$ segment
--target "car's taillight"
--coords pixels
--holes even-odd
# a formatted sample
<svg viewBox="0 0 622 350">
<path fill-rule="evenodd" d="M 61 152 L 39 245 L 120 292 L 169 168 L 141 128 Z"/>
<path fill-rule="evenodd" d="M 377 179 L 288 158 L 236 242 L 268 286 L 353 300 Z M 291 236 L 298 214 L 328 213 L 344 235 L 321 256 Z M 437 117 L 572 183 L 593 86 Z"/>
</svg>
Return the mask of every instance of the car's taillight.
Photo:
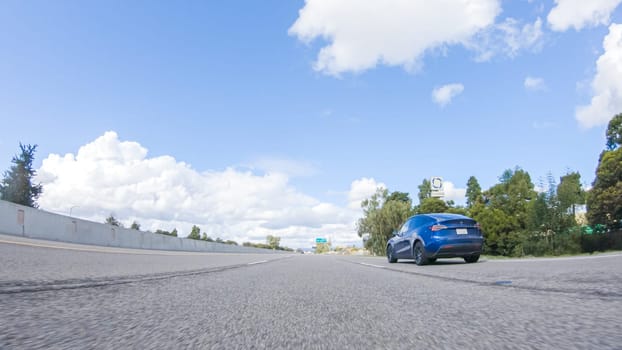
<svg viewBox="0 0 622 350">
<path fill-rule="evenodd" d="M 435 225 L 434 225 L 430 227 L 430 230 L 434 232 L 442 230 L 447 229 L 447 226 L 443 225 L 437 225 L 439 224 Z"/>
</svg>

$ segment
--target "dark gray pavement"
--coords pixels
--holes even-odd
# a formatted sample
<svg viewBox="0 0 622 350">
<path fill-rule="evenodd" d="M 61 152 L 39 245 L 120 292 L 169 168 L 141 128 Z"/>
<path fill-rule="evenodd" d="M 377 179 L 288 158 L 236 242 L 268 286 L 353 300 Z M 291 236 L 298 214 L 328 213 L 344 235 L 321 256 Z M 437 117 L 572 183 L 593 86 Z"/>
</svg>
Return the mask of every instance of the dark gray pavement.
<svg viewBox="0 0 622 350">
<path fill-rule="evenodd" d="M 30 284 L 37 283 L 49 283 L 54 281 L 115 279 L 117 278 L 155 275 L 208 270 L 246 264 L 261 261 L 267 261 L 285 257 L 281 254 L 253 254 L 213 253 L 147 250 L 94 246 L 32 239 L 0 234 L 0 252 L 2 271 L 0 275 L 0 292 L 4 285 L 14 280 Z"/>
<path fill-rule="evenodd" d="M 2 271 L 0 275 L 0 348 L 5 349 L 183 349 L 555 349 L 620 349 L 622 345 L 622 286 L 621 282 L 622 255 L 589 258 L 505 261 L 486 261 L 469 265 L 453 261 L 420 267 L 409 262 L 389 264 L 382 258 L 329 256 L 274 256 L 218 255 L 219 265 L 212 264 L 215 257 L 68 250 L 0 243 Z M 39 272 L 39 268 L 52 274 L 49 278 Z M 40 265 L 23 263 L 31 259 Z M 97 269 L 89 260 L 97 261 Z"/>
</svg>

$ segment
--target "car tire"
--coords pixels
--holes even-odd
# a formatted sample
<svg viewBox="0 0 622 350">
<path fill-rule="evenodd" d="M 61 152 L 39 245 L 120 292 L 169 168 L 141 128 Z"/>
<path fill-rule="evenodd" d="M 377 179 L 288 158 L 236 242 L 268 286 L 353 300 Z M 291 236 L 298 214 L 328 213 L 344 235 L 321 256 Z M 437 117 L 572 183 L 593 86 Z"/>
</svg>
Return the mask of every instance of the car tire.
<svg viewBox="0 0 622 350">
<path fill-rule="evenodd" d="M 393 249 L 392 246 L 389 245 L 387 248 L 387 258 L 389 263 L 395 263 L 397 262 L 397 258 L 394 257 Z"/>
<path fill-rule="evenodd" d="M 413 249 L 413 257 L 415 261 L 416 264 L 420 266 L 425 265 L 428 263 L 428 259 L 425 257 L 424 252 L 423 246 L 421 242 L 417 241 Z"/>
<path fill-rule="evenodd" d="M 465 262 L 468 263 L 474 263 L 478 261 L 480 256 L 481 255 L 474 255 L 470 256 L 464 257 Z"/>
</svg>

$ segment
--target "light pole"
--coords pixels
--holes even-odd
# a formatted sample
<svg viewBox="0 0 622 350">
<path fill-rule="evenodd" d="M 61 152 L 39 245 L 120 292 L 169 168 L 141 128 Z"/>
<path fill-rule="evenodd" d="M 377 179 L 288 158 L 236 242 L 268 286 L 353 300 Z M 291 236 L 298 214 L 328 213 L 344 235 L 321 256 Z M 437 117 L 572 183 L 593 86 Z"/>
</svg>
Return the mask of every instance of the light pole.
<svg viewBox="0 0 622 350">
<path fill-rule="evenodd" d="M 70 207 L 69 215 L 71 218 L 73 208 L 76 208 L 80 206 L 75 205 Z"/>
</svg>

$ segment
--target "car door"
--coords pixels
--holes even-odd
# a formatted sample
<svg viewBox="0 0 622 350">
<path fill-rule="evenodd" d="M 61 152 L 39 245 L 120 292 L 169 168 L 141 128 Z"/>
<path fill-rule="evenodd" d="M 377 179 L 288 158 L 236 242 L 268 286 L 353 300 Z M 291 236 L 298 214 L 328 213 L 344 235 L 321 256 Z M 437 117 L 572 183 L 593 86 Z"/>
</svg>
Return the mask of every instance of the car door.
<svg viewBox="0 0 622 350">
<path fill-rule="evenodd" d="M 409 250 L 410 248 L 410 241 L 408 236 L 408 232 L 409 224 L 410 220 L 407 220 L 402 226 L 398 232 L 398 239 L 395 244 L 395 253 L 397 258 L 409 258 L 410 254 Z"/>
<path fill-rule="evenodd" d="M 419 236 L 419 234 L 426 222 L 426 217 L 422 216 L 418 216 L 412 218 L 409 223 L 408 231 L 407 236 L 409 243 L 408 258 L 415 258 L 412 256 L 414 243 Z"/>
</svg>

